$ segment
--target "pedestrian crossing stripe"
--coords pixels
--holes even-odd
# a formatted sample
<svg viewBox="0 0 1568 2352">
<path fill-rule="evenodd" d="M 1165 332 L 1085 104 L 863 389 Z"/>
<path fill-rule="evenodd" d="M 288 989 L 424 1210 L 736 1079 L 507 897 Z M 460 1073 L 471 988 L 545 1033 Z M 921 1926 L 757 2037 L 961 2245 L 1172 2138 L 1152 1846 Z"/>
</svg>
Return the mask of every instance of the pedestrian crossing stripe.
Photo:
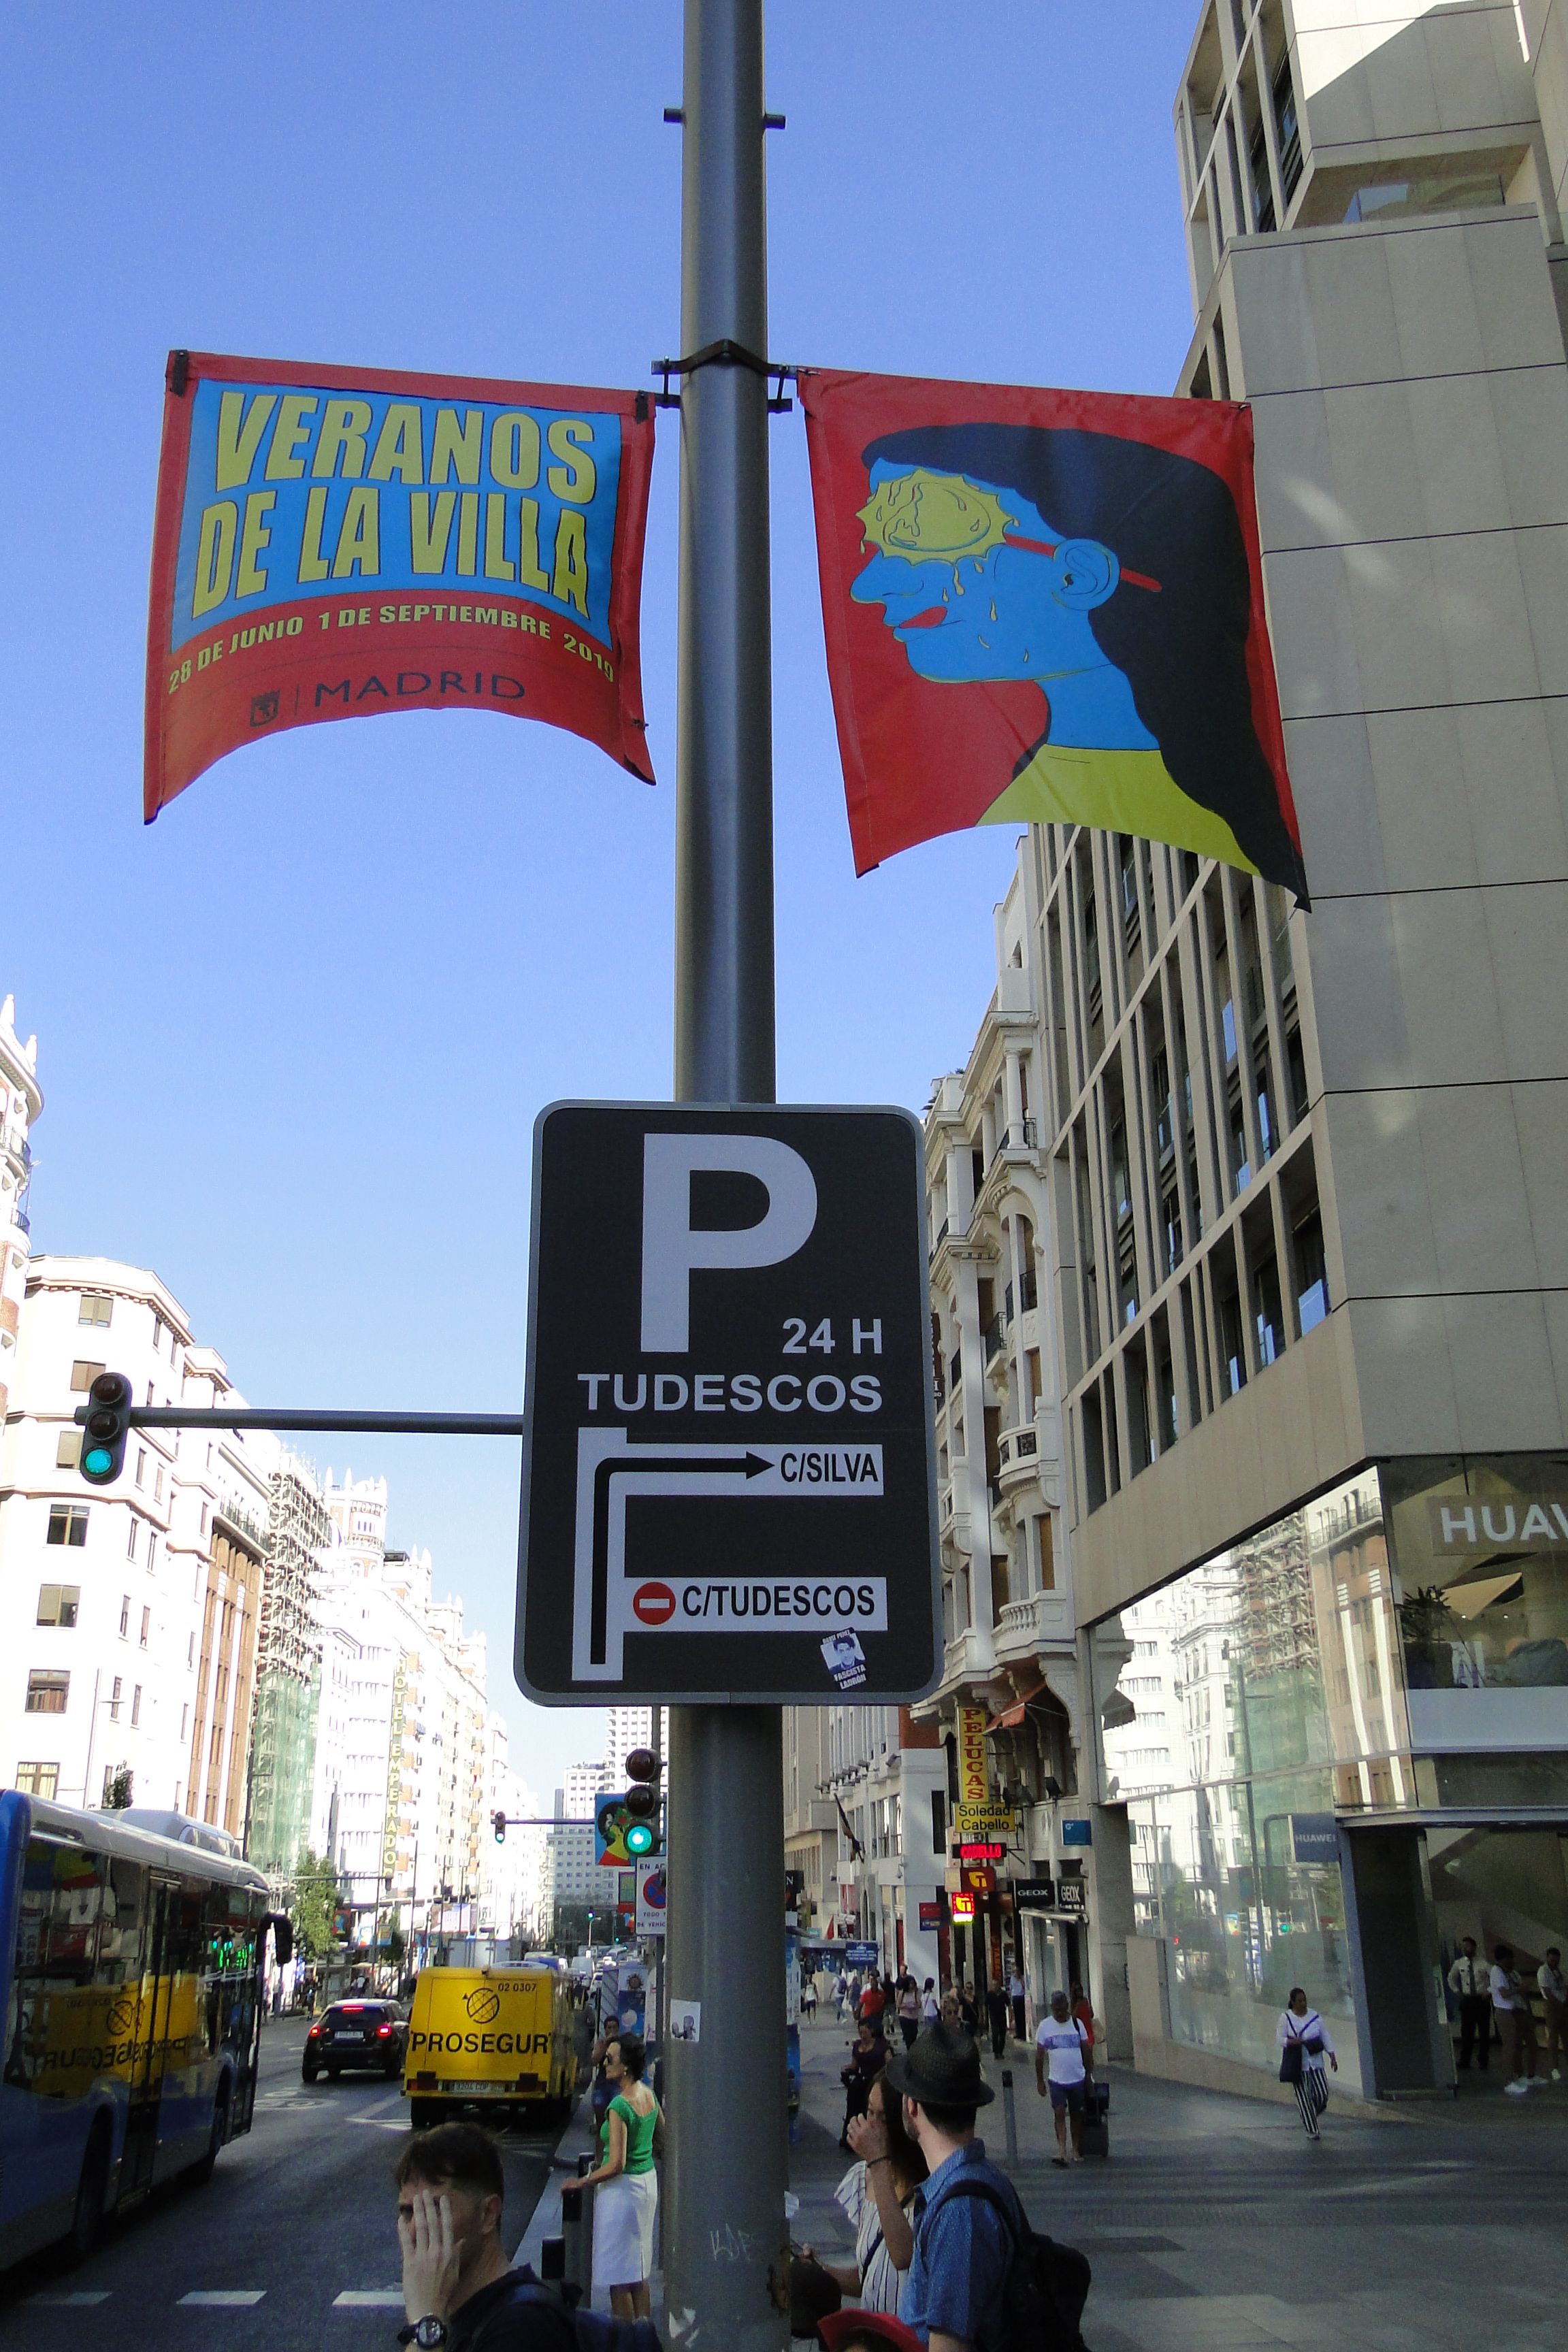
<svg viewBox="0 0 1568 2352">
<path fill-rule="evenodd" d="M 356 2308 L 386 2308 L 402 2307 L 405 2296 L 400 2289 L 363 2291 L 344 2290 L 334 2298 L 333 2307 Z"/>
<path fill-rule="evenodd" d="M 264 2297 L 265 2290 L 206 2290 L 189 2292 L 178 2299 L 176 2307 L 194 2306 L 215 2307 L 249 2307 L 258 2304 Z"/>
<path fill-rule="evenodd" d="M 29 2304 L 36 2306 L 84 2308 L 97 2305 L 110 2299 L 110 2290 L 88 2291 L 79 2290 L 52 2293 L 42 2293 L 27 2298 Z"/>
</svg>

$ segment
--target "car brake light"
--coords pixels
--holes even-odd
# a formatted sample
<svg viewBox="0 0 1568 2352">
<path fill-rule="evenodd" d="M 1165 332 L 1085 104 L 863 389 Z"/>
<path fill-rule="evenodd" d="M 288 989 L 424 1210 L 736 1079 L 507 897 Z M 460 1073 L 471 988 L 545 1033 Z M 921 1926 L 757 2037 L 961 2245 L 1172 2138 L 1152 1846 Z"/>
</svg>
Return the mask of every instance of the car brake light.
<svg viewBox="0 0 1568 2352">
<path fill-rule="evenodd" d="M 315 2039 L 320 2038 L 322 2028 L 319 2025 L 313 2025 L 309 2029 L 308 2039 Z"/>
<path fill-rule="evenodd" d="M 394 2029 L 388 2024 L 384 2024 L 377 2029 L 378 2038 L 390 2038 Z"/>
</svg>

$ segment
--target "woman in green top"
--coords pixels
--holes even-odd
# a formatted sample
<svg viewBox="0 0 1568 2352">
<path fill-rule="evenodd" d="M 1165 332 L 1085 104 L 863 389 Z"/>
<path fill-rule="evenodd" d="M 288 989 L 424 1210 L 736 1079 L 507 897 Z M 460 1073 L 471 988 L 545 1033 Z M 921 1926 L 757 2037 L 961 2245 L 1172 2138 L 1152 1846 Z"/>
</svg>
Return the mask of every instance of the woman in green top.
<svg viewBox="0 0 1568 2352">
<path fill-rule="evenodd" d="M 601 2126 L 602 2161 L 584 2179 L 595 2187 L 594 2285 L 608 2287 L 613 2315 L 622 2318 L 649 2317 L 654 2225 L 658 2198 L 653 2144 L 659 2116 L 658 2100 L 642 2079 L 646 2063 L 645 2044 L 636 2036 L 625 2035 L 610 2040 L 605 2053 L 604 2073 L 614 2092 Z"/>
</svg>

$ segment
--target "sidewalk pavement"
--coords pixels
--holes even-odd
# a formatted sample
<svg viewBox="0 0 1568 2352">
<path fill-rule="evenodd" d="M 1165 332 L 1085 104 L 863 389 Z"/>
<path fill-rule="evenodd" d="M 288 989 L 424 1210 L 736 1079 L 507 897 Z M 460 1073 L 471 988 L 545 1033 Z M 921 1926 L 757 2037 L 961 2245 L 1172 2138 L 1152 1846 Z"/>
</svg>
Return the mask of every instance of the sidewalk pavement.
<svg viewBox="0 0 1568 2352">
<path fill-rule="evenodd" d="M 1318 2145 L 1307 2141 L 1295 2109 L 1173 2084 L 1111 2066 L 1110 2157 L 1058 2172 L 1049 2105 L 1035 2092 L 1032 2046 L 1010 2043 L 1020 2158 L 1008 2167 L 1001 2097 L 981 2116 L 987 2153 L 1012 2173 L 1034 2226 L 1085 2252 L 1095 2273 L 1083 2327 L 1091 2352 L 1268 2352 L 1284 2344 L 1310 2352 L 1555 2352 L 1568 2338 L 1568 2084 L 1516 2099 L 1448 2101 L 1359 2113 L 1332 2097 Z M 791 2233 L 832 2260 L 852 2259 L 852 2243 L 832 2193 L 851 2159 L 837 2146 L 847 2030 L 830 2020 L 802 2028 L 803 2101 L 791 2145 L 791 2186 L 801 2205 Z M 998 2087 L 1001 2069 L 985 2050 L 986 2078 Z"/>
</svg>

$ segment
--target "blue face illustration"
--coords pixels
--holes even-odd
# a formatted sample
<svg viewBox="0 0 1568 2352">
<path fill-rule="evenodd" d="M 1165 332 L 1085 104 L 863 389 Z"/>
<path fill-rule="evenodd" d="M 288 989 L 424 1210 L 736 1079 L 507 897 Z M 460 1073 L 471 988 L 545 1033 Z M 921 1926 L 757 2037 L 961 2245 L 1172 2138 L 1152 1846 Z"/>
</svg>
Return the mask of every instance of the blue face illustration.
<svg viewBox="0 0 1568 2352">
<path fill-rule="evenodd" d="M 1142 749 L 1154 743 L 1136 715 L 1125 677 L 1096 642 L 1089 615 L 1118 590 L 1121 573 L 1115 552 L 1097 541 L 1066 539 L 1031 503 L 1005 487 L 879 459 L 871 470 L 871 497 L 859 517 L 873 552 L 850 592 L 858 604 L 878 604 L 917 675 L 940 683 L 1029 679 L 1041 684 L 1051 704 L 1051 741 Z"/>
</svg>

